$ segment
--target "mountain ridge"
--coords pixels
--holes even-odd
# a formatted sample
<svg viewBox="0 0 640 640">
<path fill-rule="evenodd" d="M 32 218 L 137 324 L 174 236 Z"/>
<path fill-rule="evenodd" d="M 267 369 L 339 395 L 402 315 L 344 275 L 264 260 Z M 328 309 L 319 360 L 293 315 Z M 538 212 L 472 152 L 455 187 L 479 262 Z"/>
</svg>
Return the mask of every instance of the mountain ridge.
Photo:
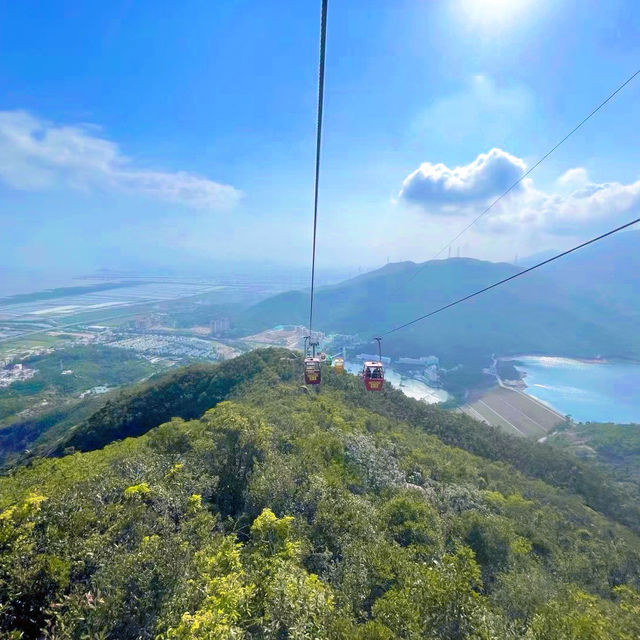
<svg viewBox="0 0 640 640">
<path fill-rule="evenodd" d="M 92 415 L 68 431 L 65 437 L 50 451 L 53 456 L 63 456 L 71 452 L 97 450 L 119 439 L 140 436 L 164 422 L 177 418 L 185 420 L 194 419 L 221 402 L 239 397 L 253 385 L 290 383 L 303 380 L 302 359 L 284 348 L 258 349 L 218 365 L 189 365 L 123 391 Z M 390 419 L 404 419 L 437 437 L 446 445 L 457 447 L 488 460 L 506 462 L 528 477 L 543 479 L 562 490 L 582 495 L 592 507 L 640 531 L 640 507 L 629 506 L 611 478 L 589 464 L 546 445 L 513 436 L 460 414 L 408 398 L 400 391 L 386 385 L 383 394 L 366 393 L 357 378 L 349 374 L 338 375 L 330 368 L 325 368 L 323 375 L 323 389 L 337 390 L 351 404 Z"/>
<path fill-rule="evenodd" d="M 390 356 L 435 354 L 451 365 L 459 363 L 465 352 L 486 361 L 492 353 L 507 355 L 526 353 L 575 357 L 622 356 L 640 359 L 640 339 L 635 328 L 640 320 L 640 285 L 633 276 L 639 261 L 640 232 L 626 232 L 623 238 L 609 238 L 589 256 L 572 255 L 439 314 L 385 339 L 385 350 Z M 366 340 L 520 271 L 520 267 L 506 263 L 495 263 L 468 258 L 452 258 L 419 264 L 407 262 L 393 264 L 335 285 L 317 289 L 314 307 L 315 327 L 327 333 L 359 334 Z M 279 324 L 307 324 L 308 292 L 290 291 L 264 300 L 250 308 L 238 319 L 239 331 L 252 334 Z M 614 267 L 603 267 L 605 255 L 615 255 Z"/>
</svg>

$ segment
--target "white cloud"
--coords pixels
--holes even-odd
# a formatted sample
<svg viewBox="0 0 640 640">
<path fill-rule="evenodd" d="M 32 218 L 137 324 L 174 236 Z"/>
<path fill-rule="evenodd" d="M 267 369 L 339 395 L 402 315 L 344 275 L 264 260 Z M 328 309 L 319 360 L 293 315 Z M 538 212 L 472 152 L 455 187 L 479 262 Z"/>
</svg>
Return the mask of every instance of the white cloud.
<svg viewBox="0 0 640 640">
<path fill-rule="evenodd" d="M 407 202 L 419 205 L 427 210 L 443 212 L 442 209 L 460 213 L 460 206 L 482 202 L 504 191 L 525 173 L 526 165 L 522 160 L 499 149 L 495 148 L 485 154 L 480 154 L 472 163 L 452 169 L 443 164 L 424 163 L 404 180 L 399 197 Z"/>
<path fill-rule="evenodd" d="M 618 182 L 598 183 L 590 181 L 586 170 L 580 166 L 569 170 L 555 181 L 559 192 L 551 193 L 536 188 L 531 178 L 524 179 L 508 197 L 501 201 L 484 216 L 475 227 L 478 233 L 487 232 L 518 235 L 525 234 L 572 235 L 577 236 L 619 223 L 625 214 L 632 214 L 640 209 L 640 180 L 626 185 Z M 421 210 L 431 216 L 452 215 L 473 216 L 509 187 L 527 168 L 522 160 L 499 149 L 493 149 L 487 154 L 481 154 L 470 164 L 452 169 L 442 164 L 425 163 L 405 179 L 399 196 L 407 202 L 420 205 Z"/>
<path fill-rule="evenodd" d="M 580 167 L 570 169 L 557 179 L 558 185 L 576 188 L 585 186 L 589 181 L 586 169 Z"/>
<path fill-rule="evenodd" d="M 640 180 L 627 185 L 615 182 L 599 184 L 587 181 L 580 189 L 574 191 L 569 195 L 551 194 L 535 189 L 531 181 L 527 183 L 520 198 L 512 207 L 497 207 L 496 214 L 487 216 L 486 227 L 491 230 L 508 232 L 524 224 L 537 230 L 556 235 L 579 235 L 584 232 L 602 229 L 603 225 L 610 226 L 623 222 L 622 216 L 640 211 Z"/>
<path fill-rule="evenodd" d="M 40 119 L 24 111 L 0 111 L 0 179 L 13 188 L 23 190 L 41 190 L 63 186 L 69 188 L 86 190 L 105 189 L 141 194 L 160 200 L 200 209 L 229 209 L 237 203 L 243 193 L 233 187 L 215 182 L 207 178 L 185 172 L 164 172 L 137 167 L 120 152 L 117 144 L 97 135 L 96 127 L 84 125 L 58 125 Z"/>
</svg>

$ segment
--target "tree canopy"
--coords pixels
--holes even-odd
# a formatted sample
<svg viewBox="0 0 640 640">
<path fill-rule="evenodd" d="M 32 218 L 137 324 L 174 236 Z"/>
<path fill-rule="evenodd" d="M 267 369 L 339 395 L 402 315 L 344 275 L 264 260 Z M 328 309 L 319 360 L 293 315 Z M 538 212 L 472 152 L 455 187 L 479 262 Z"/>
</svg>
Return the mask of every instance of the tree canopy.
<svg viewBox="0 0 640 640">
<path fill-rule="evenodd" d="M 569 454 L 532 444 L 533 462 L 523 464 L 526 451 L 465 418 L 400 398 L 392 390 L 366 395 L 356 378 L 327 371 L 320 393 L 300 390 L 301 362 L 286 351 L 273 349 L 237 359 L 233 369 L 216 368 L 231 375 L 225 384 L 211 368 L 192 368 L 129 393 L 105 420 L 105 436 L 130 436 L 97 449 L 32 462 L 0 479 L 0 632 L 9 638 L 253 638 L 330 639 L 515 638 L 542 640 L 580 638 L 631 640 L 640 636 L 640 538 L 610 504 L 610 514 L 587 490 L 598 479 Z M 157 388 L 164 388 L 167 411 L 172 405 L 166 391 L 187 378 L 199 389 L 214 389 L 206 402 L 198 392 L 177 406 L 193 415 L 161 419 L 155 426 L 136 426 L 136 417 L 123 409 L 130 401 L 143 416 L 145 405 L 158 401 Z M 603 475 L 605 487 L 618 502 L 637 509 L 633 497 L 618 492 L 614 481 Z M 584 484 L 569 482 L 562 465 L 576 464 Z"/>
</svg>

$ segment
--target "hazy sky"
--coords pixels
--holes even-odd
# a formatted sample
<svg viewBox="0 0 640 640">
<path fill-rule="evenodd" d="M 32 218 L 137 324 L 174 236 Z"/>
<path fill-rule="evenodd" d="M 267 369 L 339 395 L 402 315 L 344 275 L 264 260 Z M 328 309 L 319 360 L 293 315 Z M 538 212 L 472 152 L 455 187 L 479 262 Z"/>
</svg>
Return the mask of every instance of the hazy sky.
<svg viewBox="0 0 640 640">
<path fill-rule="evenodd" d="M 10 265 L 44 268 L 130 267 L 179 264 L 195 268 L 208 261 L 245 260 L 308 264 L 311 234 L 319 16 L 319 1 L 67 1 L 25 0 L 0 4 L 0 267 Z M 318 256 L 320 264 L 376 266 L 389 260 L 427 260 L 509 183 L 520 175 L 640 65 L 640 4 L 635 0 L 330 0 Z M 630 218 L 640 207 L 640 76 L 459 242 L 462 255 L 503 260 L 571 243 Z"/>
</svg>

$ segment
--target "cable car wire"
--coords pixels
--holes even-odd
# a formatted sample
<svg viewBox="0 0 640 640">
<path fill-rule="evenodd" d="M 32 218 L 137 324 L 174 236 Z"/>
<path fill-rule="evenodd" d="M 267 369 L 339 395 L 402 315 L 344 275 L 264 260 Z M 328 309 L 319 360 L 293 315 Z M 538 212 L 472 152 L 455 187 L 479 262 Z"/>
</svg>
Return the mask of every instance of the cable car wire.
<svg viewBox="0 0 640 640">
<path fill-rule="evenodd" d="M 517 273 L 452 302 L 421 316 L 387 331 L 381 334 L 383 337 L 407 327 L 452 307 L 526 274 L 540 267 L 576 251 L 634 225 L 640 222 L 640 217 L 627 223 L 554 256 Z"/>
<path fill-rule="evenodd" d="M 326 40 L 327 10 L 328 0 L 322 0 L 321 26 L 320 45 L 318 89 L 317 122 L 315 172 L 314 206 L 313 227 L 312 259 L 311 276 L 309 321 L 309 333 L 311 338 L 313 319 L 316 243 L 318 208 L 319 176 L 320 166 L 321 141 L 323 110 L 324 82 L 325 70 Z"/>
<path fill-rule="evenodd" d="M 604 100 L 596 107 L 578 124 L 546 153 L 530 168 L 518 179 L 514 182 L 500 195 L 494 200 L 477 216 L 465 227 L 448 243 L 443 246 L 430 260 L 434 260 L 438 257 L 474 225 L 528 176 L 567 140 L 609 102 L 627 85 L 637 76 L 640 74 L 640 68 L 630 76 Z M 424 264 L 409 278 L 401 288 L 413 280 L 424 267 Z"/>
</svg>

